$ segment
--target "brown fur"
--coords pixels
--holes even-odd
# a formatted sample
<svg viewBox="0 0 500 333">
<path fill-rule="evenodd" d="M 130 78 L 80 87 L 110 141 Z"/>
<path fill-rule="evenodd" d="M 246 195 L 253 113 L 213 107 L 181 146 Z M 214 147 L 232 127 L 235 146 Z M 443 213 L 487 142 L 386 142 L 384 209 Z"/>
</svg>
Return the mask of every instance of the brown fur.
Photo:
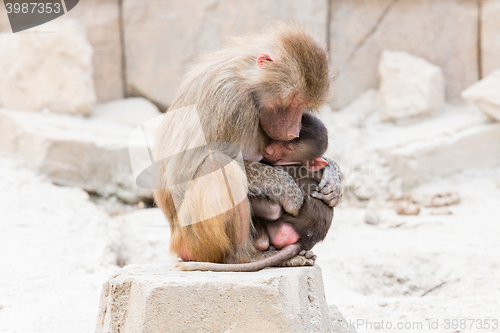
<svg viewBox="0 0 500 333">
<path fill-rule="evenodd" d="M 246 163 L 255 162 L 271 137 L 284 136 L 280 121 L 288 119 L 288 109 L 295 98 L 305 106 L 304 112 L 317 108 L 325 101 L 328 88 L 328 64 L 325 50 L 300 27 L 280 25 L 263 35 L 234 39 L 231 45 L 224 50 L 203 57 L 198 65 L 187 74 L 169 111 L 192 105 L 196 106 L 207 142 L 227 142 L 239 145 Z M 162 172 L 155 195 L 155 200 L 168 219 L 171 227 L 171 252 L 180 255 L 185 251 L 198 261 L 221 263 L 239 263 L 248 262 L 256 255 L 251 240 L 253 229 L 248 200 L 218 216 L 196 223 L 181 227 L 172 198 L 173 189 L 168 185 L 183 174 L 197 176 L 210 173 L 212 169 L 206 158 L 187 152 L 181 157 L 161 164 Z M 180 117 L 179 121 L 161 123 L 156 136 L 155 156 L 158 161 L 167 153 L 175 154 L 186 149 L 196 124 Z M 194 220 L 200 212 L 220 206 L 219 194 L 227 192 L 226 184 L 222 182 L 200 187 L 194 185 L 190 187 L 182 203 L 187 220 Z M 290 212 L 297 212 L 302 203 L 302 193 L 295 184 L 289 197 L 276 196 L 265 188 L 261 190 L 261 195 L 280 203 Z M 276 55 L 277 61 L 265 64 L 265 70 L 256 66 L 256 60 L 263 51 Z M 243 170 L 236 167 L 229 170 L 226 175 L 231 182 L 244 182 Z M 276 171 L 274 176 L 276 187 L 285 182 L 293 184 L 291 177 L 283 171 Z M 264 172 L 273 168 L 256 162 L 256 168 Z M 169 141 L 168 136 L 178 132 L 178 139 L 174 142 Z M 272 132 L 265 133 L 261 124 L 270 125 Z"/>
</svg>

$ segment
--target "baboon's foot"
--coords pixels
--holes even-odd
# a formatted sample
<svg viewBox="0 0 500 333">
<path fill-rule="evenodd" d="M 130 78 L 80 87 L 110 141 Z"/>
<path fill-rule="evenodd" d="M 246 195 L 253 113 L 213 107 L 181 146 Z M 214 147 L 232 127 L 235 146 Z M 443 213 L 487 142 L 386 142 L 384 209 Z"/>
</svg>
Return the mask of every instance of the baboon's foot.
<svg viewBox="0 0 500 333">
<path fill-rule="evenodd" d="M 316 258 L 316 256 L 312 251 L 308 251 L 302 250 L 295 256 L 279 265 L 281 267 L 293 267 L 310 266 L 314 266 Z"/>
<path fill-rule="evenodd" d="M 316 255 L 312 251 L 308 251 L 302 250 L 297 255 L 286 261 L 276 266 L 279 267 L 293 267 L 310 266 L 314 265 L 316 259 Z M 263 259 L 279 252 L 279 250 L 270 250 L 266 251 L 261 251 L 255 260 Z"/>
<path fill-rule="evenodd" d="M 295 256 L 281 263 L 276 267 L 291 267 L 310 266 L 314 265 L 316 259 L 316 255 L 312 251 L 308 251 L 302 250 Z M 255 256 L 252 261 L 257 261 L 268 257 L 280 252 L 280 250 L 271 250 L 263 251 L 259 251 Z"/>
</svg>

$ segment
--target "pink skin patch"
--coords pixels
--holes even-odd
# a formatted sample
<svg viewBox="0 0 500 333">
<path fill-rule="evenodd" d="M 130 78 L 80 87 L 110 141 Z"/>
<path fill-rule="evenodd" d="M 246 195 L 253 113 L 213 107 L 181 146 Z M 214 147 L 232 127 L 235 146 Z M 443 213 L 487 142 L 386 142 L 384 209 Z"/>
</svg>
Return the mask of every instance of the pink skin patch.
<svg viewBox="0 0 500 333">
<path fill-rule="evenodd" d="M 179 253 L 179 257 L 184 261 L 195 261 L 195 258 L 191 256 L 187 250 L 186 249 L 182 249 Z"/>
<path fill-rule="evenodd" d="M 272 223 L 267 226 L 268 234 L 270 239 L 270 243 L 274 245 L 278 250 L 288 245 L 294 244 L 298 241 L 299 237 L 298 233 L 295 231 L 291 225 L 284 223 Z"/>
</svg>

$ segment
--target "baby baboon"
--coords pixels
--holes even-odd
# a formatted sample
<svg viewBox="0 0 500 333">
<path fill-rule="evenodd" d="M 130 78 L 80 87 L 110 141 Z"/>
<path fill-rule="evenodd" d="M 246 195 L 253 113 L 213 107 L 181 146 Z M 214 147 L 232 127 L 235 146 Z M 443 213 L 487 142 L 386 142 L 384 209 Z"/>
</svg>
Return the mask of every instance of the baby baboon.
<svg viewBox="0 0 500 333">
<path fill-rule="evenodd" d="M 257 236 L 254 240 L 254 246 L 260 250 L 266 250 L 270 244 L 279 249 L 296 242 L 300 243 L 303 250 L 309 251 L 317 242 L 324 240 L 330 227 L 333 217 L 333 208 L 321 201 L 310 196 L 321 180 L 322 168 L 328 164 L 321 156 L 325 153 L 328 145 L 328 136 L 326 127 L 319 119 L 311 115 L 304 114 L 302 120 L 302 127 L 299 137 L 287 143 L 275 142 L 273 146 L 267 147 L 263 160 L 289 173 L 296 182 L 304 195 L 305 201 L 297 216 L 282 212 L 282 208 L 273 203 L 264 202 L 263 199 L 251 199 L 254 217 L 254 223 L 257 230 Z"/>
</svg>

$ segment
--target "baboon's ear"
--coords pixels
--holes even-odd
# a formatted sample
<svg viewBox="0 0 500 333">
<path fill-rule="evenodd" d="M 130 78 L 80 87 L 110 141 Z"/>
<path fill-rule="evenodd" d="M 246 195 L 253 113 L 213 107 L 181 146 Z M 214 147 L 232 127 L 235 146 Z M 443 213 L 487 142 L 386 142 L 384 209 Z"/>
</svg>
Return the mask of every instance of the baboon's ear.
<svg viewBox="0 0 500 333">
<path fill-rule="evenodd" d="M 275 62 L 276 58 L 276 57 L 268 53 L 262 53 L 258 56 L 257 61 L 258 68 L 265 69 L 265 64 Z"/>
<path fill-rule="evenodd" d="M 329 163 L 324 159 L 320 157 L 317 157 L 312 160 L 307 162 L 306 166 L 309 171 L 314 172 L 321 170 L 324 167 Z"/>
</svg>

